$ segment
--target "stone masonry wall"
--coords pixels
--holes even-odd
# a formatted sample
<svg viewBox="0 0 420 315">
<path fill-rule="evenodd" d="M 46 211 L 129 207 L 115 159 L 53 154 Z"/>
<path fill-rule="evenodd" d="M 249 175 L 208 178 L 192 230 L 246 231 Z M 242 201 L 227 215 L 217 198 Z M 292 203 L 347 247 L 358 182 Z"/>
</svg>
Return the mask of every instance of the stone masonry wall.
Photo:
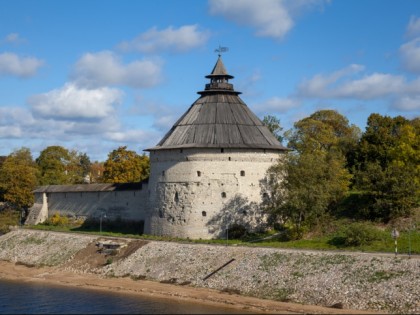
<svg viewBox="0 0 420 315">
<path fill-rule="evenodd" d="M 102 214 L 106 214 L 107 218 L 112 219 L 120 218 L 124 219 L 137 221 L 146 220 L 149 196 L 147 185 L 145 183 L 143 189 L 139 190 L 109 191 L 63 192 L 46 193 L 46 201 L 48 205 L 48 215 L 50 216 L 57 212 L 61 215 L 66 215 L 78 217 L 98 217 Z M 35 203 L 42 203 L 43 193 L 37 193 Z"/>
<path fill-rule="evenodd" d="M 221 237 L 225 232 L 227 225 L 236 222 L 246 226 L 251 229 L 255 227 L 257 222 L 263 220 L 257 208 L 262 199 L 262 187 L 268 168 L 279 160 L 280 156 L 279 151 L 259 150 L 244 150 L 216 149 L 179 149 L 177 150 L 166 150 L 151 152 L 150 156 L 152 168 L 149 182 L 150 196 L 150 224 L 146 223 L 145 233 L 157 235 L 169 235 L 186 238 L 204 239 Z"/>
</svg>

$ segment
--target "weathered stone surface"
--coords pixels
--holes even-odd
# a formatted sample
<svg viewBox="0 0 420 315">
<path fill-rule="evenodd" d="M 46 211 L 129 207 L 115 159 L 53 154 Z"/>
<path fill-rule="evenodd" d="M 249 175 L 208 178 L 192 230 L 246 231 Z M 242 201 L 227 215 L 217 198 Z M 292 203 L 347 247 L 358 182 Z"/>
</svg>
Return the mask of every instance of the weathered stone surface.
<svg viewBox="0 0 420 315">
<path fill-rule="evenodd" d="M 420 257 L 416 256 L 412 258 L 383 254 L 306 251 L 266 248 L 188 244 L 165 242 L 150 242 L 105 265 L 96 268 L 75 262 L 78 252 L 99 239 L 93 236 L 26 230 L 16 230 L 0 237 L 0 259 L 31 265 L 49 265 L 79 273 L 93 272 L 103 276 L 129 276 L 135 279 L 147 279 L 201 287 L 205 287 L 264 298 L 314 305 L 330 306 L 335 305 L 350 309 L 379 310 L 395 313 L 419 313 L 420 277 L 419 271 Z M 206 280 L 204 277 L 233 258 L 233 262 Z M 125 239 L 129 243 L 138 241 Z"/>
</svg>

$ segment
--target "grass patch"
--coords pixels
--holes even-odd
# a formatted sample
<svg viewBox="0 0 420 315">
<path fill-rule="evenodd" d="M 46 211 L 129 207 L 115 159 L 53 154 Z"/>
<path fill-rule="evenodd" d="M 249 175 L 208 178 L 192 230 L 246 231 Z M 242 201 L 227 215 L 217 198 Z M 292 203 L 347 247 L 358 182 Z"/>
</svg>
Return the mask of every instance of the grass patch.
<svg viewBox="0 0 420 315">
<path fill-rule="evenodd" d="M 393 272 L 381 270 L 379 271 L 375 271 L 372 275 L 367 278 L 367 281 L 372 283 L 373 282 L 377 283 L 378 282 L 386 281 L 392 278 L 394 278 L 400 276 L 404 274 L 403 272 Z"/>
<path fill-rule="evenodd" d="M 394 241 L 391 236 L 392 226 L 376 226 L 369 224 L 365 224 L 363 229 L 368 229 L 372 225 L 375 229 L 374 238 L 369 240 L 369 242 L 361 242 L 358 246 L 357 242 L 343 246 L 341 242 L 337 242 L 337 237 L 342 236 L 340 227 L 350 225 L 349 221 L 338 220 L 331 223 L 335 230 L 320 236 L 314 236 L 309 239 L 305 239 L 288 241 L 283 241 L 275 238 L 263 240 L 264 237 L 271 236 L 276 232 L 271 231 L 265 234 L 256 234 L 245 239 L 239 240 L 232 239 L 200 240 L 181 239 L 181 238 L 129 233 L 125 232 L 109 230 L 103 230 L 100 234 L 99 227 L 94 230 L 92 226 L 85 230 L 81 225 L 75 226 L 76 225 L 55 226 L 42 224 L 30 227 L 39 230 L 55 231 L 93 235 L 98 235 L 112 237 L 120 237 L 147 240 L 164 241 L 172 241 L 186 243 L 213 244 L 232 246 L 234 245 L 247 246 L 269 247 L 291 249 L 326 250 L 339 250 L 373 252 L 383 252 L 394 253 L 395 248 Z M 411 229 L 400 229 L 400 236 L 397 241 L 398 254 L 420 254 L 420 228 L 413 228 Z"/>
</svg>

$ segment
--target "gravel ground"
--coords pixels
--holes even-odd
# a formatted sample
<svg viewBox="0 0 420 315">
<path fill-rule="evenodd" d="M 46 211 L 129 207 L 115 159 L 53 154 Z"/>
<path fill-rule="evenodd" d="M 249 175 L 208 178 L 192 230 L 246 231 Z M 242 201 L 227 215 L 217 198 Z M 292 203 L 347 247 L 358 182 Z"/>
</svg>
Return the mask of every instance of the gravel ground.
<svg viewBox="0 0 420 315">
<path fill-rule="evenodd" d="M 420 259 L 417 255 L 411 258 L 380 254 L 305 251 L 264 248 L 186 244 L 167 242 L 149 242 L 126 257 L 89 270 L 83 269 L 71 271 L 82 273 L 90 272 L 105 276 L 141 278 L 152 280 L 228 291 L 256 297 L 311 305 L 336 306 L 342 308 L 366 310 L 376 310 L 395 313 L 420 313 L 419 297 L 420 293 Z M 97 239 L 93 236 L 26 230 L 17 230 L 0 237 L 0 260 L 10 261 L 39 266 L 43 265 L 63 267 L 74 258 L 76 253 Z M 203 279 L 231 259 L 235 260 L 205 280 Z"/>
</svg>

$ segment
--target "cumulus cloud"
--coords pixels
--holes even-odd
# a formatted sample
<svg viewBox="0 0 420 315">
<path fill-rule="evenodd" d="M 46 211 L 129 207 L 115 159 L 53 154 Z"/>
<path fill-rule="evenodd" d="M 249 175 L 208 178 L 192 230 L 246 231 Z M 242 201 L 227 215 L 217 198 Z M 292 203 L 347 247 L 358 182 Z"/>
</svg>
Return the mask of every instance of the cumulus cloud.
<svg viewBox="0 0 420 315">
<path fill-rule="evenodd" d="M 299 107 L 301 103 L 301 101 L 297 99 L 293 98 L 285 98 L 273 97 L 262 103 L 258 105 L 257 106 L 257 110 L 260 111 L 272 112 L 283 113 L 293 108 Z"/>
<path fill-rule="evenodd" d="M 271 37 L 279 39 L 283 38 L 293 27 L 295 15 L 303 9 L 324 2 L 323 0 L 301 1 L 293 0 L 294 1 L 274 0 L 261 0 L 257 1 L 251 0 L 209 0 L 209 10 L 212 15 L 220 15 L 240 25 L 247 25 L 256 29 L 256 36 Z"/>
<path fill-rule="evenodd" d="M 126 143 L 148 143 L 152 140 L 153 141 L 157 139 L 157 133 L 149 131 L 141 130 L 131 130 L 111 132 L 106 133 L 105 136 L 107 139 L 112 141 Z"/>
<path fill-rule="evenodd" d="M 420 36 L 420 18 L 419 18 L 415 16 L 411 16 L 407 27 L 406 34 L 409 37 L 415 37 Z"/>
<path fill-rule="evenodd" d="M 394 101 L 392 105 L 393 108 L 396 109 L 404 111 L 420 111 L 420 95 L 416 95 L 414 96 L 404 96 Z"/>
<path fill-rule="evenodd" d="M 71 75 L 71 79 L 79 86 L 90 88 L 95 88 L 108 85 L 124 85 L 136 88 L 143 88 L 155 86 L 161 81 L 161 62 L 157 60 L 150 60 L 134 61 L 124 65 L 115 53 L 108 51 L 104 51 L 97 53 L 87 53 L 78 60 Z"/>
<path fill-rule="evenodd" d="M 7 52 L 0 54 L 0 75 L 8 75 L 15 76 L 21 78 L 28 78 L 34 76 L 40 67 L 44 66 L 44 61 L 33 57 L 21 57 L 13 53 Z"/>
<path fill-rule="evenodd" d="M 198 25 L 186 25 L 178 28 L 178 29 L 171 26 L 163 30 L 159 30 L 155 27 L 141 34 L 132 40 L 122 42 L 117 47 L 123 51 L 136 51 L 146 53 L 152 53 L 164 50 L 176 52 L 185 52 L 205 44 L 210 36 L 210 32 L 205 30 L 199 30 Z"/>
<path fill-rule="evenodd" d="M 352 76 L 364 70 L 364 67 L 360 65 L 350 65 L 350 66 L 330 74 L 318 74 L 308 80 L 305 80 L 299 85 L 297 94 L 302 97 L 312 97 L 328 99 L 329 98 L 342 98 L 365 99 L 371 99 L 388 96 L 397 93 L 402 92 L 406 87 L 405 79 L 403 76 L 380 73 L 375 73 L 367 75 L 361 78 L 354 78 Z"/>
<path fill-rule="evenodd" d="M 43 94 L 32 96 L 28 101 L 35 116 L 46 118 L 52 118 L 60 120 L 71 120 L 75 119 L 88 120 L 102 119 L 113 114 L 115 110 L 114 107 L 121 102 L 123 96 L 122 92 L 116 89 L 107 88 L 89 89 L 80 88 L 70 82 L 62 87 Z"/>
<path fill-rule="evenodd" d="M 420 37 L 418 37 L 404 44 L 400 47 L 400 55 L 401 53 L 403 67 L 407 70 L 411 72 L 418 73 L 420 73 Z"/>
</svg>

